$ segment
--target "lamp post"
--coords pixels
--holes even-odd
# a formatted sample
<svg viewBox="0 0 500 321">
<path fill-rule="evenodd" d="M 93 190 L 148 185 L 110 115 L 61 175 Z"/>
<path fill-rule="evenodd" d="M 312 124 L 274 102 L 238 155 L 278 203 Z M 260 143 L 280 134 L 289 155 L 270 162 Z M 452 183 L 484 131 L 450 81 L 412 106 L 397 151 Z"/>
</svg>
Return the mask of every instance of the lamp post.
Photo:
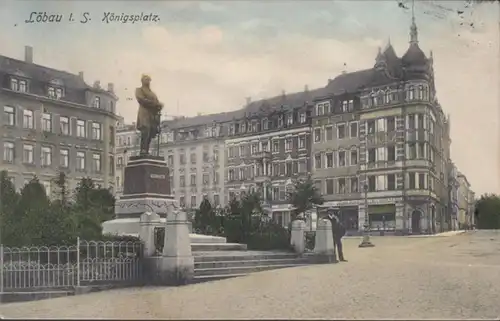
<svg viewBox="0 0 500 321">
<path fill-rule="evenodd" d="M 364 195 L 365 215 L 364 220 L 364 224 L 363 239 L 359 246 L 361 248 L 373 247 L 375 246 L 370 240 L 370 226 L 369 222 L 368 201 L 367 197 L 368 189 L 368 185 L 365 183 L 363 187 Z"/>
</svg>

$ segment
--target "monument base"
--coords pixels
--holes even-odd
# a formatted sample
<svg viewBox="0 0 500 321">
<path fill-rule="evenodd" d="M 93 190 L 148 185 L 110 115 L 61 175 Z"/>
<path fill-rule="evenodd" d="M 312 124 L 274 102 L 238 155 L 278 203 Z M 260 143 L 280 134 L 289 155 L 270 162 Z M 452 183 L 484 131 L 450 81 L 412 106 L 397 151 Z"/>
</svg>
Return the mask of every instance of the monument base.
<svg viewBox="0 0 500 321">
<path fill-rule="evenodd" d="M 156 257 L 144 258 L 144 283 L 147 285 L 172 286 L 176 286 L 189 284 L 194 277 L 194 256 L 188 256 L 184 257 L 180 256 L 174 257 L 158 256 Z"/>
</svg>

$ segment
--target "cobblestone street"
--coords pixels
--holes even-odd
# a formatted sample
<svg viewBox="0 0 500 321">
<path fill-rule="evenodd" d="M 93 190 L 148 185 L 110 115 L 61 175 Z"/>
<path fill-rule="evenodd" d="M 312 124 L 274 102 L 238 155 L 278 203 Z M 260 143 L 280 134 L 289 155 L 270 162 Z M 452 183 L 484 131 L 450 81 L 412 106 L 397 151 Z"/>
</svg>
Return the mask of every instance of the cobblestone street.
<svg viewBox="0 0 500 321">
<path fill-rule="evenodd" d="M 42 301 L 0 305 L 0 313 L 6 317 L 73 318 L 117 318 L 121 319 L 142 318 L 343 318 L 357 319 L 378 318 L 408 318 L 412 319 L 431 318 L 498 318 L 500 314 L 500 233 L 491 231 L 481 232 L 470 232 L 456 236 L 419 238 L 397 237 L 373 237 L 376 248 L 357 249 L 359 239 L 351 238 L 345 240 L 345 254 L 349 262 L 330 265 L 319 265 L 270 271 L 239 278 L 175 288 L 139 288 L 118 290 Z"/>
</svg>

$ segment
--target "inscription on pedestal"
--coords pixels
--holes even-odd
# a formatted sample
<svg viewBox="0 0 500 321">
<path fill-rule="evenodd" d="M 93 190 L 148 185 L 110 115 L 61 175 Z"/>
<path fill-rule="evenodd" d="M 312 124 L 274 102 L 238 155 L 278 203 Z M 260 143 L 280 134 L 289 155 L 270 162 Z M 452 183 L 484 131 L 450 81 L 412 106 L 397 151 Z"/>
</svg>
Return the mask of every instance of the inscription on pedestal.
<svg viewBox="0 0 500 321">
<path fill-rule="evenodd" d="M 143 157 L 137 157 L 131 158 L 124 172 L 124 190 L 123 197 L 144 195 L 170 196 L 171 193 L 169 175 L 169 170 L 166 163 L 162 157 L 156 157 L 147 156 Z"/>
</svg>

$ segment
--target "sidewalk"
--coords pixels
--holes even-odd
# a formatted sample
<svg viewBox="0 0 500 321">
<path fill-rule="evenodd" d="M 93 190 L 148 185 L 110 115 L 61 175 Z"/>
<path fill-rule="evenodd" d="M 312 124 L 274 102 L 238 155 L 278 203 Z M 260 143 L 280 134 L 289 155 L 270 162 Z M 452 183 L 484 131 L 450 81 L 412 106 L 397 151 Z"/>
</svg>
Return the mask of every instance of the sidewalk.
<svg viewBox="0 0 500 321">
<path fill-rule="evenodd" d="M 370 233 L 370 237 L 397 237 L 418 238 L 439 237 L 448 237 L 457 235 L 462 234 L 466 232 L 465 230 L 459 230 L 455 231 L 449 231 L 441 233 L 433 234 L 410 235 L 402 236 L 389 235 L 381 236 L 380 235 L 378 231 Z M 364 237 L 362 236 L 344 236 L 343 239 L 361 239 Z"/>
</svg>

